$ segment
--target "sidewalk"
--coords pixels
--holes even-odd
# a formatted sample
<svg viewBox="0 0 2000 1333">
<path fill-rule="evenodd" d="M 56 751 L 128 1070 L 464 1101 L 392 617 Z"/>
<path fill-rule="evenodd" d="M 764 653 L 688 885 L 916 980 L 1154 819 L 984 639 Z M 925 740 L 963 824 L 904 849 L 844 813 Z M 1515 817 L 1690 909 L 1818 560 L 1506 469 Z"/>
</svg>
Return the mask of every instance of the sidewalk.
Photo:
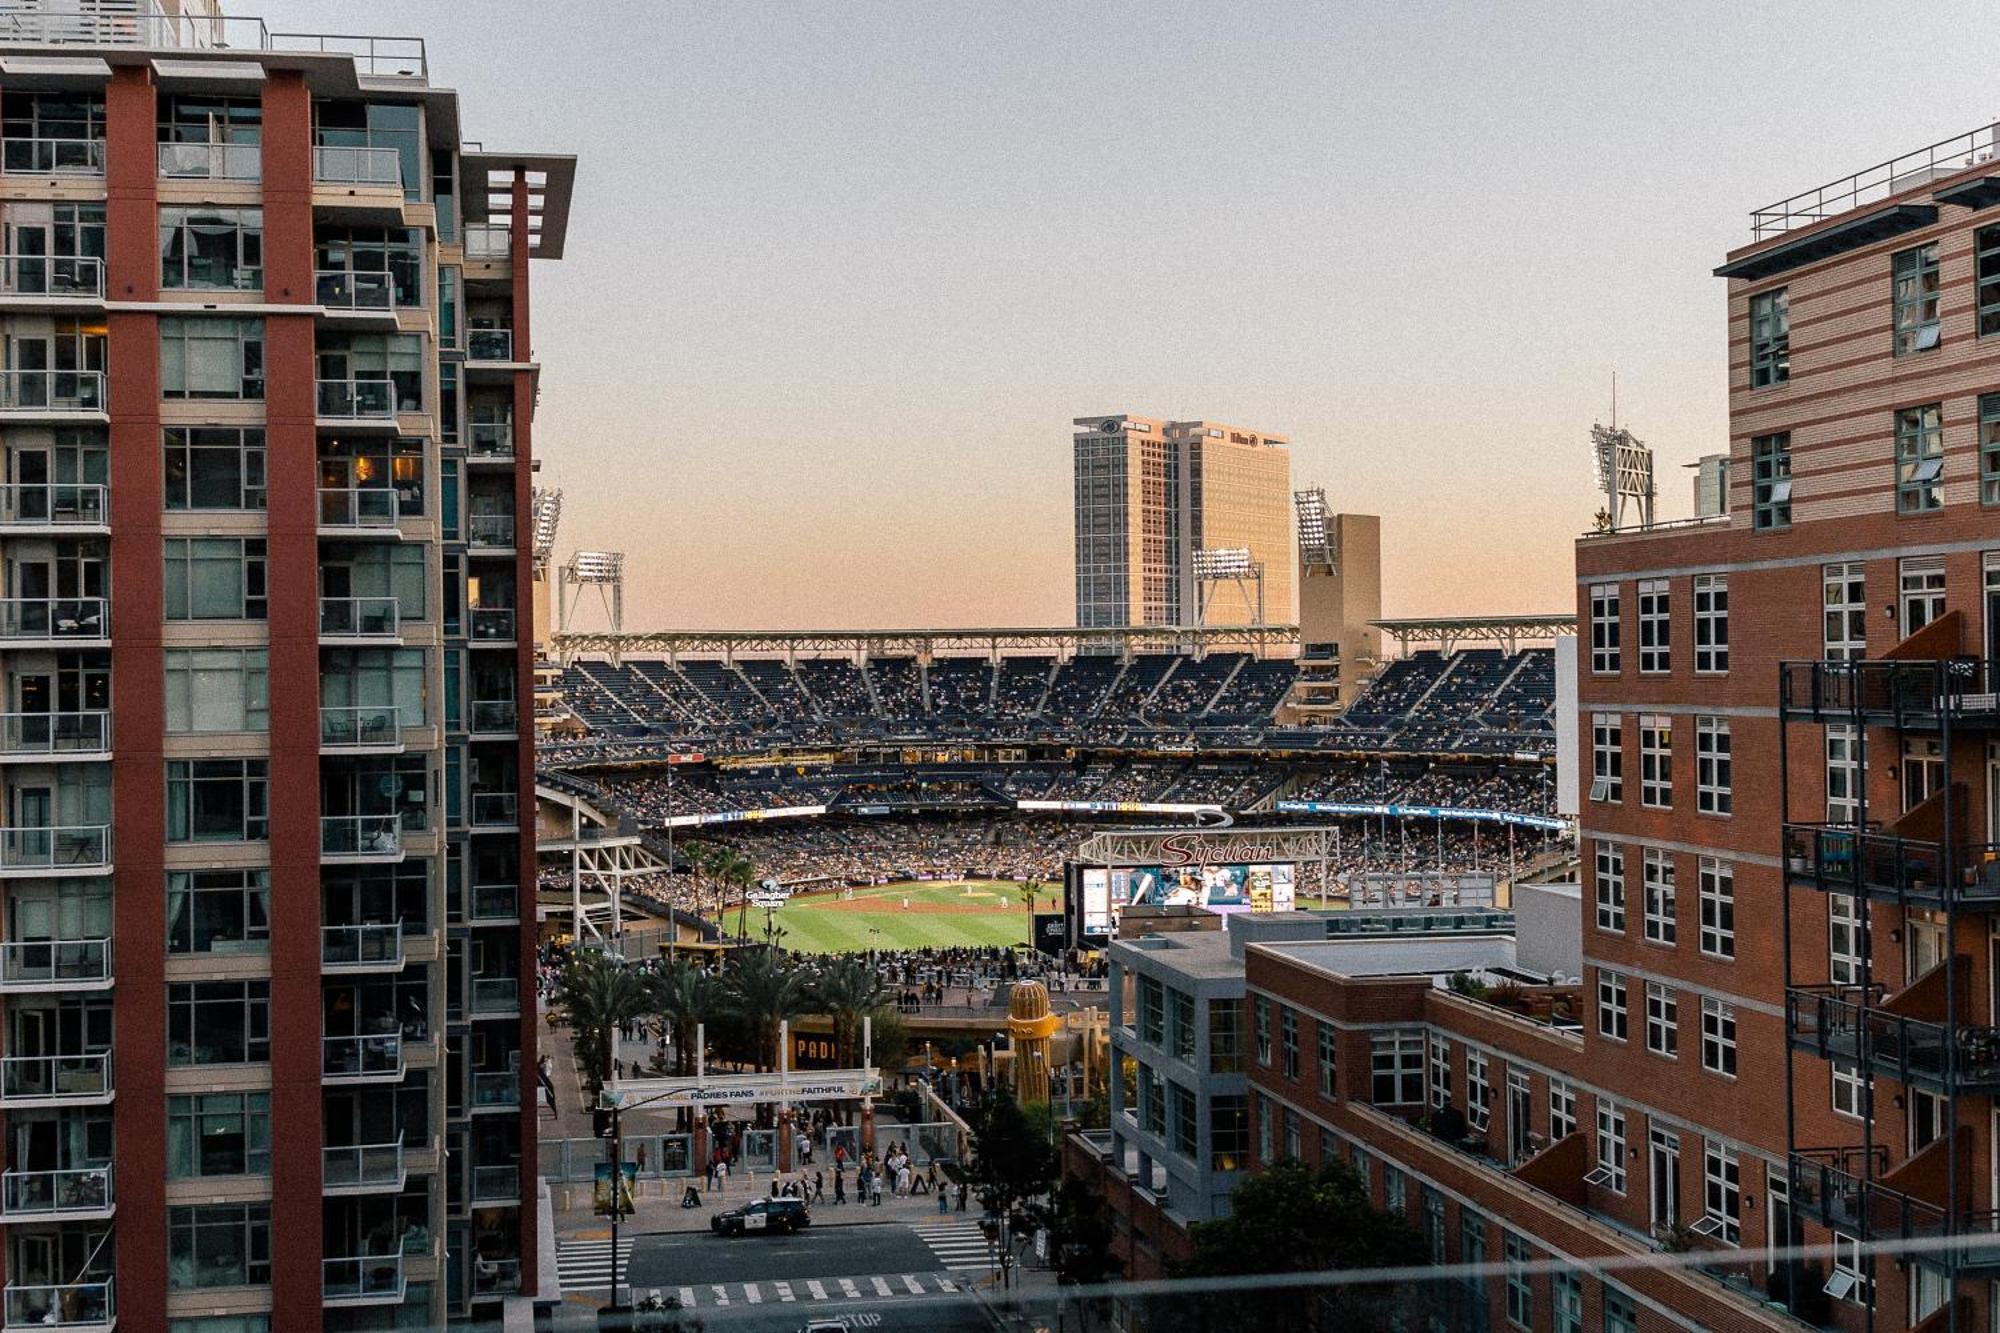
<svg viewBox="0 0 2000 1333">
<path fill-rule="evenodd" d="M 700 1178 L 672 1178 L 639 1181 L 634 1214 L 620 1224 L 627 1233 L 682 1233 L 708 1230 L 711 1214 L 769 1195 L 771 1176 L 761 1173 L 754 1178 L 732 1175 L 723 1191 L 709 1190 Z M 884 1223 L 914 1224 L 932 1221 L 978 1221 L 980 1214 L 977 1198 L 969 1198 L 966 1213 L 938 1214 L 935 1196 L 896 1197 L 885 1192 L 880 1207 L 853 1203 L 855 1186 L 851 1170 L 848 1174 L 849 1200 L 844 1206 L 834 1204 L 830 1171 L 825 1199 L 811 1206 L 812 1229 Z M 609 1220 L 592 1213 L 592 1186 L 586 1182 L 550 1183 L 558 1239 L 601 1239 L 609 1236 Z M 699 1208 L 681 1208 L 682 1191 L 691 1180 L 701 1192 L 703 1202 Z"/>
</svg>

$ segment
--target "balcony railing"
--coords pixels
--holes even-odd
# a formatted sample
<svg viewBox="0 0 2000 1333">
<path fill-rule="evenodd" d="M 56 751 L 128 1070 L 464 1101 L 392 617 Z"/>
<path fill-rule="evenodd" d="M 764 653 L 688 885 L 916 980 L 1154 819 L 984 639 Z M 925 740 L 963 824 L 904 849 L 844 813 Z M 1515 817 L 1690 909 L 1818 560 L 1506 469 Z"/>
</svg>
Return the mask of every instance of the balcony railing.
<svg viewBox="0 0 2000 1333">
<path fill-rule="evenodd" d="M 107 985 L 113 980 L 112 941 L 108 938 L 0 942 L 0 986 L 19 989 L 51 989 Z"/>
<path fill-rule="evenodd" d="M 325 638 L 394 640 L 400 634 L 400 603 L 394 596 L 336 598 L 324 597 L 320 598 L 320 635 Z"/>
<path fill-rule="evenodd" d="M 516 1108 L 519 1104 L 521 1075 L 510 1072 L 484 1072 L 474 1071 L 470 1081 L 471 1105 L 474 1109 L 491 1110 Z"/>
<path fill-rule="evenodd" d="M 95 370 L 8 369 L 0 372 L 0 411 L 26 416 L 73 413 L 101 413 L 106 412 L 105 373 Z"/>
<path fill-rule="evenodd" d="M 469 1008 L 472 1013 L 489 1015 L 500 1014 L 509 1015 L 518 1014 L 520 1007 L 518 978 L 513 977 L 475 978 L 470 982 Z"/>
<path fill-rule="evenodd" d="M 398 493 L 394 487 L 371 486 L 367 487 L 320 487 L 318 528 L 392 533 L 400 518 Z"/>
<path fill-rule="evenodd" d="M 377 750 L 398 746 L 401 741 L 399 710 L 393 706 L 356 706 L 324 707 L 320 709 L 322 750 L 356 749 Z"/>
<path fill-rule="evenodd" d="M 392 1081 L 400 1079 L 405 1071 L 402 1034 L 399 1030 L 385 1033 L 349 1036 L 327 1036 L 323 1038 L 323 1078 L 327 1081 Z"/>
<path fill-rule="evenodd" d="M 103 259 L 92 256 L 71 256 L 0 254 L 0 293 L 8 296 L 101 301 L 106 293 Z"/>
<path fill-rule="evenodd" d="M 92 484 L 0 484 L 0 530 L 105 526 L 108 522 L 108 487 Z"/>
<path fill-rule="evenodd" d="M 402 924 L 398 922 L 322 926 L 322 967 L 331 970 L 388 970 L 403 967 L 404 959 Z"/>
<path fill-rule="evenodd" d="M 402 190 L 401 155 L 394 147 L 322 145 L 314 148 L 314 181 L 331 184 L 385 187 Z"/>
<path fill-rule="evenodd" d="M 322 856 L 329 859 L 348 858 L 362 860 L 386 858 L 393 859 L 402 856 L 402 831 L 400 819 L 394 815 L 355 815 L 351 816 L 322 816 Z"/>
<path fill-rule="evenodd" d="M 105 140 L 40 137 L 9 137 L 0 142 L 0 170 L 7 174 L 100 177 L 105 175 Z"/>
<path fill-rule="evenodd" d="M 0 641 L 96 640 L 108 638 L 108 601 L 102 598 L 0 598 Z"/>
<path fill-rule="evenodd" d="M 0 1214 L 10 1220 L 33 1219 L 56 1219 L 75 1214 L 107 1214 L 113 1206 L 112 1167 L 108 1163 L 101 1166 L 58 1170 L 32 1171 L 9 1170 L 0 1175 Z"/>
<path fill-rule="evenodd" d="M 88 1104 L 107 1100 L 112 1092 L 111 1052 L 107 1051 L 69 1055 L 28 1055 L 0 1057 L 0 1105 L 23 1103 L 49 1105 L 70 1103 Z"/>
<path fill-rule="evenodd" d="M 261 145 L 257 143 L 199 142 L 158 144 L 158 173 L 161 178 L 223 180 L 253 182 L 261 179 Z"/>
<path fill-rule="evenodd" d="M 1781 707 L 1792 718 L 1933 729 L 1948 719 L 1955 725 L 2000 723 L 2000 693 L 1996 693 L 1998 664 L 1964 657 L 1942 660 L 1791 661 L 1781 664 Z"/>
<path fill-rule="evenodd" d="M 471 261 L 490 262 L 505 262 L 512 256 L 511 226 L 504 224 L 471 224 L 464 228 L 464 246 L 466 258 Z"/>
<path fill-rule="evenodd" d="M 472 1284 L 474 1294 L 482 1296 L 518 1292 L 520 1288 L 521 1261 L 511 1258 L 492 1259 L 475 1252 L 472 1261 L 473 1265 Z"/>
<path fill-rule="evenodd" d="M 468 455 L 475 459 L 499 460 L 512 459 L 514 452 L 514 441 L 511 421 L 473 421 L 468 428 Z"/>
<path fill-rule="evenodd" d="M 1790 882 L 1797 886 L 1927 908 L 2000 908 L 2000 844 L 1962 843 L 1951 846 L 1935 841 L 1912 839 L 1851 825 L 1799 823 L 1784 827 L 1786 867 Z"/>
<path fill-rule="evenodd" d="M 474 733 L 514 733 L 518 722 L 518 711 L 514 700 L 490 700 L 486 701 L 473 701 L 470 706 L 470 731 Z"/>
<path fill-rule="evenodd" d="M 9 1330 L 35 1330 L 39 1333 L 51 1328 L 82 1330 L 110 1329 L 116 1322 L 115 1288 L 112 1280 L 99 1282 L 52 1285 L 19 1285 L 11 1283 L 4 1288 L 4 1327 Z"/>
<path fill-rule="evenodd" d="M 71 712 L 0 713 L 0 754 L 15 757 L 82 757 L 109 754 L 110 712 L 101 710 Z"/>
<path fill-rule="evenodd" d="M 474 1202 L 518 1202 L 520 1198 L 520 1174 L 518 1166 L 510 1165 L 474 1167 L 471 1196 Z"/>
<path fill-rule="evenodd" d="M 518 794 L 511 792 L 473 792 L 471 798 L 471 822 L 474 826 L 493 827 L 515 827 L 518 823 Z"/>
<path fill-rule="evenodd" d="M 495 362 L 510 362 L 514 359 L 511 329 L 471 329 L 466 334 L 466 352 L 468 361 Z"/>
<path fill-rule="evenodd" d="M 400 1190 L 407 1178 L 402 1137 L 392 1143 L 357 1145 L 323 1148 L 322 1185 L 327 1192 L 359 1193 L 383 1190 Z"/>
<path fill-rule="evenodd" d="M 395 310 L 395 287 L 391 275 L 385 272 L 339 270 L 318 270 L 315 275 L 316 303 L 330 310 L 375 311 L 387 313 Z"/>
<path fill-rule="evenodd" d="M 1956 1270 L 1993 1268 L 2000 1260 L 2000 1216 L 1992 1212 L 1967 1212 L 1954 1220 L 1944 1208 L 1879 1183 L 1887 1161 L 1886 1149 L 1874 1149 L 1875 1170 L 1867 1173 L 1868 1153 L 1859 1147 L 1798 1149 L 1790 1156 L 1790 1195 L 1794 1208 L 1823 1225 L 1864 1241 L 1925 1241 L 1926 1260 Z M 1960 1238 L 1956 1243 L 1939 1243 L 1954 1235 Z"/>
<path fill-rule="evenodd" d="M 344 420 L 372 420 L 393 419 L 396 414 L 397 394 L 393 383 L 388 377 L 346 379 L 323 379 L 317 381 L 317 415 L 321 418 Z"/>
<path fill-rule="evenodd" d="M 512 642 L 515 637 L 515 612 L 513 608 L 474 608 L 469 612 L 470 638 L 477 640 L 486 640 L 498 642 Z"/>
<path fill-rule="evenodd" d="M 402 1254 L 325 1259 L 323 1265 L 323 1301 L 328 1304 L 374 1304 L 397 1303 L 403 1300 L 405 1292 L 404 1261 Z"/>
<path fill-rule="evenodd" d="M 1987 160 L 2000 146 L 2000 124 L 1983 126 L 1758 209 L 1751 212 L 1753 238 L 1761 239 L 1813 224 L 1878 199 L 1884 199 Z"/>
<path fill-rule="evenodd" d="M 0 873 L 59 873 L 108 868 L 111 864 L 111 831 L 109 826 L 88 825 L 0 828 Z"/>
<path fill-rule="evenodd" d="M 476 514 L 468 516 L 467 527 L 470 546 L 506 550 L 511 550 L 514 545 L 516 530 L 514 516 L 510 514 Z"/>
<path fill-rule="evenodd" d="M 518 887 L 512 884 L 472 885 L 468 893 L 466 919 L 472 922 L 508 922 L 518 919 Z"/>
<path fill-rule="evenodd" d="M 1787 991 L 1788 1028 L 1793 1046 L 1850 1064 L 1865 1064 L 1872 1070 L 1902 1082 L 1967 1093 L 2000 1090 L 2000 1028 L 1978 1024 L 1945 1024 L 1910 1018 L 1872 1007 L 1881 997 L 1880 988 L 1830 985 L 1790 987 Z"/>
</svg>

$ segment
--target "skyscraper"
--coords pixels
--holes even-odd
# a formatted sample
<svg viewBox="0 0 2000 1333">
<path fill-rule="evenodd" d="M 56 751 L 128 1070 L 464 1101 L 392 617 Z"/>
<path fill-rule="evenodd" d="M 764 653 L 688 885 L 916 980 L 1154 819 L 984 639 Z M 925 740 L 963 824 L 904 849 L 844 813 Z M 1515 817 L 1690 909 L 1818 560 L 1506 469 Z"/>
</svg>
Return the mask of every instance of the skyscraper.
<svg viewBox="0 0 2000 1333">
<path fill-rule="evenodd" d="M 423 40 L 279 35 L 196 2 L 9 5 L 0 73 L 0 579 L 0 895 L 0 1112 L 4 1112 L 4 1325 L 171 1330 L 371 1329 L 491 1315 L 535 1286 L 533 799 L 528 514 L 535 366 L 529 328 L 529 261 L 561 256 L 574 160 L 466 148 L 455 94 L 430 84 Z"/>
<path fill-rule="evenodd" d="M 1293 619 L 1294 566 L 1288 443 L 1281 437 L 1205 421 L 1173 422 L 1124 414 L 1074 419 L 1074 492 L 1077 624 L 1084 626 L 1288 623 Z M 1229 553 L 1205 564 L 1198 552 Z M 1261 581 L 1239 572 L 1246 567 L 1261 571 Z M 1228 576 L 1207 578 L 1217 568 Z"/>
</svg>

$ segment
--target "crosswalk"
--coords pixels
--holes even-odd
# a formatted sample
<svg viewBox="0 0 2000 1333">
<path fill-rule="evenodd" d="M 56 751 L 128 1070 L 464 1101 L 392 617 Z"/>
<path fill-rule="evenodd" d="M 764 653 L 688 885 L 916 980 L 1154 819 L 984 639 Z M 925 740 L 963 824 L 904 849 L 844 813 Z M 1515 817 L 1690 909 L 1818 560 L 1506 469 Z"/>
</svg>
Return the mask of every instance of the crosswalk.
<svg viewBox="0 0 2000 1333">
<path fill-rule="evenodd" d="M 612 1242 L 608 1239 L 557 1240 L 557 1264 L 561 1291 L 609 1290 L 612 1273 Z M 618 1246 L 620 1279 L 629 1271 L 633 1241 L 630 1237 L 620 1239 Z"/>
<path fill-rule="evenodd" d="M 680 1309 L 721 1309 L 768 1305 L 813 1304 L 959 1294 L 966 1289 L 961 1281 L 945 1274 L 886 1274 L 870 1276 L 713 1283 L 633 1289 L 633 1296 L 642 1299 L 654 1294 L 677 1301 Z"/>
<path fill-rule="evenodd" d="M 913 1229 L 948 1272 L 986 1271 L 992 1263 L 992 1247 L 976 1221 L 946 1221 L 911 1223 Z"/>
</svg>

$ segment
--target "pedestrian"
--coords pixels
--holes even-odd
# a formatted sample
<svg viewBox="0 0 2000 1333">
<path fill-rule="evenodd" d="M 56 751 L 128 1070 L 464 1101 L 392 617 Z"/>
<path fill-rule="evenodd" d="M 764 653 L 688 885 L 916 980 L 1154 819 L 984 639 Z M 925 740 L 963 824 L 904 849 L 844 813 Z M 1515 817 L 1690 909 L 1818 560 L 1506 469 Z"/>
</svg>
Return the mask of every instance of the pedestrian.
<svg viewBox="0 0 2000 1333">
<path fill-rule="evenodd" d="M 726 1156 L 718 1162 L 716 1190 L 721 1191 L 725 1189 L 729 1172 L 729 1162 Z M 961 1198 L 961 1212 L 963 1209 L 963 1202 Z"/>
<path fill-rule="evenodd" d="M 815 1171 L 812 1195 L 812 1202 L 818 1204 L 824 1200 L 824 1171 Z"/>
<path fill-rule="evenodd" d="M 834 1176 L 836 1192 L 834 1200 L 835 1206 L 841 1206 L 846 1204 L 845 1177 L 843 1167 L 837 1163 Z"/>
<path fill-rule="evenodd" d="M 949 1190 L 940 1189 L 936 1191 L 937 1201 L 937 1212 L 941 1215 L 948 1213 L 950 1206 Z"/>
<path fill-rule="evenodd" d="M 965 1182 L 961 1182 L 957 1188 L 956 1211 L 962 1213 L 966 1211 L 968 1188 Z"/>
</svg>

